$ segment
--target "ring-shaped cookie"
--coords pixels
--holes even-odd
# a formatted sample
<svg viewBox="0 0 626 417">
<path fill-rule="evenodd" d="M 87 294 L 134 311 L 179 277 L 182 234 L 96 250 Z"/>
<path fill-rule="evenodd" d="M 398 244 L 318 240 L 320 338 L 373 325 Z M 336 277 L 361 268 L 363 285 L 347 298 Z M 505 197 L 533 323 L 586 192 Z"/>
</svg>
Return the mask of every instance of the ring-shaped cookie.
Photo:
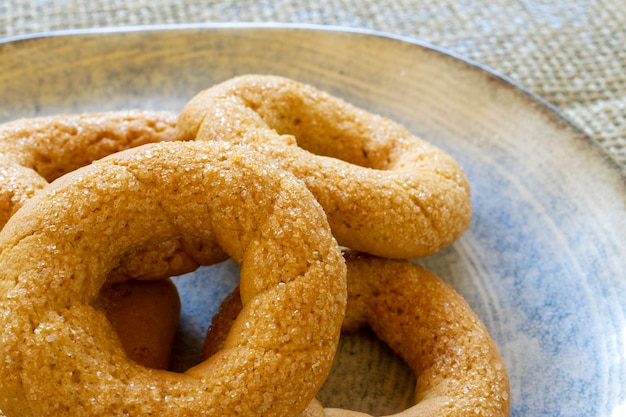
<svg viewBox="0 0 626 417">
<path fill-rule="evenodd" d="M 61 177 L 25 203 L 0 232 L 0 393 L 0 407 L 7 416 L 23 416 L 210 415 L 282 416 L 298 414 L 308 405 L 328 374 L 335 353 L 346 302 L 345 264 L 321 207 L 303 183 L 287 172 L 275 169 L 259 155 L 231 145 L 206 142 L 171 142 L 144 146 L 113 155 Z M 225 350 L 182 374 L 146 368 L 128 360 L 103 313 L 90 305 L 113 269 L 128 255 L 172 238 L 181 242 L 187 256 L 199 264 L 209 264 L 222 249 L 241 264 L 240 286 L 244 307 L 228 337 Z"/>
<path fill-rule="evenodd" d="M 170 141 L 175 139 L 176 115 L 168 112 L 135 110 L 125 110 L 88 114 L 70 114 L 20 119 L 0 124 L 0 227 L 5 224 L 9 217 L 30 197 L 49 182 L 64 174 L 115 152 L 153 142 Z"/>
<path fill-rule="evenodd" d="M 409 261 L 385 259 L 348 251 L 345 255 L 348 274 L 348 304 L 342 330 L 347 333 L 368 326 L 406 362 L 416 376 L 415 405 L 392 417 L 463 417 L 471 415 L 506 417 L 510 413 L 509 382 L 504 363 L 484 325 L 462 297 L 451 287 L 422 267 Z M 207 334 L 202 354 L 207 355 L 219 350 L 223 335 L 241 306 L 236 292 L 224 301 Z M 370 417 L 364 413 L 343 409 L 323 408 L 316 399 L 300 417 Z"/>
<path fill-rule="evenodd" d="M 0 124 L 0 229 L 24 202 L 59 176 L 113 153 L 148 143 L 174 140 L 177 115 L 169 112 L 137 110 L 123 110 L 98 113 L 60 115 L 20 119 Z M 111 320 L 129 356 L 143 365 L 164 369 L 169 365 L 170 352 L 174 337 L 180 304 L 176 290 L 171 282 L 163 280 L 158 282 L 128 282 L 118 285 L 108 285 L 104 294 L 100 297 L 103 308 Z"/>
<path fill-rule="evenodd" d="M 292 172 L 306 183 L 326 211 L 333 231 L 340 244 L 360 251 L 391 258 L 412 258 L 431 254 L 455 241 L 468 227 L 471 216 L 470 187 L 463 170 L 451 156 L 429 143 L 416 137 L 401 126 L 386 118 L 370 113 L 313 87 L 285 78 L 274 76 L 249 75 L 232 79 L 201 92 L 186 105 L 180 115 L 177 127 L 181 138 L 187 140 L 222 140 L 248 144 L 267 155 L 281 167 Z"/>
<path fill-rule="evenodd" d="M 0 225 L 4 224 L 21 205 L 49 182 L 67 173 L 113 153 L 149 143 L 177 140 L 176 126 L 177 116 L 169 112 L 147 111 L 138 109 L 86 114 L 72 114 L 20 119 L 0 125 Z M 139 280 L 158 279 L 192 271 L 198 265 L 182 253 L 184 249 L 176 241 L 164 242 L 156 248 L 129 256 L 109 275 L 109 281 L 113 283 L 125 281 L 127 276 L 132 276 Z M 222 254 L 221 261 L 227 256 Z"/>
</svg>

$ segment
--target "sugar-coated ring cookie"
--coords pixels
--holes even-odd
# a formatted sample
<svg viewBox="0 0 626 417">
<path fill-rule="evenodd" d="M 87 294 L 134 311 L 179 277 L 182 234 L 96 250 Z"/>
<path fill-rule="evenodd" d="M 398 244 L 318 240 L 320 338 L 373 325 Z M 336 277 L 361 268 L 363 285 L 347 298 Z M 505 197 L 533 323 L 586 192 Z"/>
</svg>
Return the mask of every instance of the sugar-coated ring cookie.
<svg viewBox="0 0 626 417">
<path fill-rule="evenodd" d="M 169 112 L 137 110 L 123 110 L 88 114 L 72 114 L 20 119 L 0 125 L 0 225 L 4 225 L 10 216 L 29 198 L 55 178 L 113 153 L 149 143 L 177 140 L 176 130 L 177 116 Z M 132 256 L 126 257 L 120 265 L 110 273 L 109 282 L 124 282 L 129 275 L 142 280 L 162 278 L 189 272 L 198 265 L 183 254 L 184 250 L 176 240 L 162 243 L 149 251 L 139 251 Z"/>
<path fill-rule="evenodd" d="M 8 417 L 49 415 L 104 416 L 131 415 L 187 416 L 210 415 L 275 416 L 298 415 L 310 402 L 328 374 L 337 346 L 346 300 L 345 265 L 321 207 L 303 183 L 287 172 L 275 169 L 259 155 L 234 145 L 209 142 L 171 142 L 147 145 L 118 153 L 59 178 L 25 203 L 0 232 L 0 392 L 0 407 Z M 240 288 L 244 305 L 220 353 L 181 374 L 143 367 L 128 359 L 104 314 L 91 305 L 112 270 L 137 249 L 176 239 L 196 264 L 209 264 L 222 249 L 241 264 Z"/>
<path fill-rule="evenodd" d="M 123 110 L 98 113 L 58 115 L 14 120 L 0 125 L 0 225 L 4 225 L 10 216 L 29 198 L 51 181 L 66 173 L 113 153 L 148 143 L 170 141 L 177 139 L 175 128 L 178 116 L 169 112 L 137 110 Z M 168 242 L 151 251 L 126 258 L 125 262 L 113 271 L 108 279 L 112 282 L 121 282 L 131 275 L 139 279 L 161 278 L 188 272 L 195 267 L 195 263 L 185 262 L 186 257 L 179 255 L 182 250 L 175 242 Z"/>
<path fill-rule="evenodd" d="M 88 114 L 72 114 L 20 119 L 0 124 L 0 225 L 4 225 L 10 216 L 30 197 L 49 182 L 66 173 L 115 152 L 148 143 L 175 140 L 176 114 L 167 112 L 136 110 L 125 110 Z"/>
<path fill-rule="evenodd" d="M 391 258 L 410 258 L 431 254 L 455 241 L 468 227 L 471 216 L 470 188 L 464 172 L 452 157 L 436 147 L 418 138 L 399 125 L 383 117 L 369 113 L 315 88 L 282 77 L 250 75 L 232 79 L 199 93 L 184 108 L 180 115 L 177 127 L 183 140 L 222 140 L 249 144 L 272 158 L 277 165 L 292 172 L 304 181 L 327 212 L 332 230 L 340 244 L 360 251 Z"/>
<path fill-rule="evenodd" d="M 21 119 L 0 124 L 0 229 L 22 204 L 50 181 L 68 172 L 115 152 L 148 143 L 174 140 L 177 115 L 169 112 L 136 110 L 125 110 L 98 113 L 61 115 Z M 157 282 L 143 283 L 134 281 L 116 285 L 106 285 L 106 294 L 100 296 L 103 305 L 131 358 L 144 365 L 157 368 L 167 368 L 180 306 L 180 302 L 175 288 L 169 279 Z"/>
<path fill-rule="evenodd" d="M 379 258 L 348 251 L 345 255 L 348 274 L 348 303 L 345 320 L 342 327 L 344 332 L 353 332 L 367 325 L 404 360 L 416 375 L 415 405 L 393 416 L 398 417 L 449 416 L 462 417 L 473 415 L 500 417 L 509 416 L 510 408 L 508 375 L 499 353 L 482 322 L 460 295 L 440 279 L 419 265 L 408 261 Z M 205 340 L 203 356 L 220 350 L 224 332 L 241 306 L 235 290 L 224 302 L 214 318 Z M 324 408 L 315 400 L 300 417 L 368 417 L 363 413 L 341 409 Z"/>
</svg>

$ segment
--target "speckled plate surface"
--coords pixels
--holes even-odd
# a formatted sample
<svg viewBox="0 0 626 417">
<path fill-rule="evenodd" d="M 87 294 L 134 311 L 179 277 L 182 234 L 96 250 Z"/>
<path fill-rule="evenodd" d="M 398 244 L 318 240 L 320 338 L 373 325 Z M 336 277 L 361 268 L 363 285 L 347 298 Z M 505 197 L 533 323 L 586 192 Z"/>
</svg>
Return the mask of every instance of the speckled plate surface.
<svg viewBox="0 0 626 417">
<path fill-rule="evenodd" d="M 215 26 L 207 25 L 99 31 L 46 35 L 0 43 L 0 122 L 20 117 L 70 112 L 84 112 L 137 107 L 178 111 L 198 91 L 234 75 L 254 72 L 280 74 L 310 83 L 368 109 L 389 116 L 454 155 L 466 170 L 473 187 L 474 218 L 470 230 L 454 245 L 420 262 L 454 286 L 484 321 L 505 359 L 511 378 L 512 416 L 626 416 L 626 184 L 618 169 L 581 132 L 535 96 L 481 66 L 426 45 L 377 34 L 316 27 L 275 26 Z M 404 366 L 366 332 L 356 337 L 343 337 L 336 366 L 319 396 L 324 404 L 383 414 L 402 410 L 409 404 L 414 381 Z M 177 367 L 183 368 L 194 360 L 180 352 L 197 352 L 210 318 L 220 301 L 237 282 L 237 266 L 228 262 L 176 279 L 184 302 L 179 338 Z"/>
</svg>

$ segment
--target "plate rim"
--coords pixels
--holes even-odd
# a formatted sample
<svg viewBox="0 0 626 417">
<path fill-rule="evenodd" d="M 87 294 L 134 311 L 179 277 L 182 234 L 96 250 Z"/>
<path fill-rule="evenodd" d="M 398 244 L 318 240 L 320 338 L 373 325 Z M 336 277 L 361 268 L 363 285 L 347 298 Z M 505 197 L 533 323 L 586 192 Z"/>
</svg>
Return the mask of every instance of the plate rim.
<svg viewBox="0 0 626 417">
<path fill-rule="evenodd" d="M 146 32 L 197 30 L 236 29 L 284 29 L 332 32 L 372 36 L 405 42 L 437 52 L 455 58 L 492 75 L 519 89 L 556 113 L 581 133 L 587 135 L 577 124 L 550 102 L 521 83 L 480 62 L 456 52 L 429 42 L 407 36 L 379 30 L 347 26 L 272 22 L 244 22 L 222 23 L 206 22 L 208 23 L 183 23 L 161 24 L 118 26 L 109 26 L 103 27 L 66 29 L 36 32 L 31 34 L 17 35 L 0 39 L 0 45 L 54 37 L 89 35 L 116 34 Z"/>
</svg>

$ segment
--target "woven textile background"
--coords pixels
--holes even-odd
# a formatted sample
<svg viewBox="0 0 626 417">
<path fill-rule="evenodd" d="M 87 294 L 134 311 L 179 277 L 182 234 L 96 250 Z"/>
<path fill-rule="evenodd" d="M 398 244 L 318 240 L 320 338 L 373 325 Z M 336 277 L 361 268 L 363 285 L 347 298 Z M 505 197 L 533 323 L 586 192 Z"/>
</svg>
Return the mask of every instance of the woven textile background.
<svg viewBox="0 0 626 417">
<path fill-rule="evenodd" d="M 324 24 L 373 29 L 432 43 L 477 61 L 513 79 L 551 102 L 603 147 L 626 172 L 626 0 L 541 1 L 537 0 L 442 0 L 434 2 L 423 0 L 372 1 L 354 0 L 321 0 L 310 4 L 294 0 L 260 0 L 218 1 L 166 0 L 159 1 L 49 0 L 0 0 L 0 38 L 56 30 L 113 26 L 208 22 L 279 22 Z"/>
</svg>

